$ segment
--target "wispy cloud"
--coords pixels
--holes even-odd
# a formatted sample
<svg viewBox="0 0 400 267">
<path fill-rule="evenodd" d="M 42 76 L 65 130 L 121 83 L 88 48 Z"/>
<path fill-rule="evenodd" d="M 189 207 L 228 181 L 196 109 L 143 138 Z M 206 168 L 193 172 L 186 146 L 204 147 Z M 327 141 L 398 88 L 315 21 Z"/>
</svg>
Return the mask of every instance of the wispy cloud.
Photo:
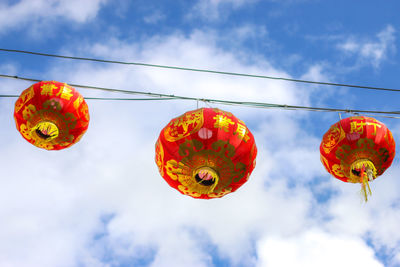
<svg viewBox="0 0 400 267">
<path fill-rule="evenodd" d="M 356 259 L 355 265 L 382 266 L 373 255 L 372 246 L 393 251 L 393 263 L 400 258 L 397 245 L 400 241 L 398 226 L 400 215 L 399 197 L 395 189 L 400 188 L 399 168 L 395 166 L 373 183 L 374 196 L 366 206 L 360 206 L 357 194 L 358 185 L 345 184 L 330 177 L 324 170 L 319 160 L 318 145 L 322 137 L 309 130 L 317 124 L 329 123 L 311 118 L 308 114 L 286 111 L 263 110 L 229 106 L 217 106 L 232 112 L 247 124 L 255 136 L 259 151 L 256 168 L 248 182 L 236 192 L 221 199 L 202 201 L 183 196 L 169 187 L 158 173 L 154 158 L 154 144 L 161 129 L 170 119 L 196 107 L 198 103 L 181 101 L 165 102 L 112 102 L 88 101 L 91 115 L 90 127 L 81 141 L 70 149 L 53 153 L 37 149 L 19 137 L 12 119 L 13 101 L 0 99 L 1 150 L 0 201 L 0 214 L 3 219 L 0 234 L 0 262 L 1 266 L 116 266 L 137 261 L 137 266 L 212 266 L 215 254 L 233 266 L 277 266 L 286 262 L 290 266 L 329 266 L 330 262 L 343 266 Z M 222 99 L 304 105 L 311 102 L 313 90 L 302 90 L 297 84 L 218 75 L 139 67 L 76 62 L 59 60 L 40 73 L 40 78 L 123 89 Z M 110 37 L 107 41 L 87 40 L 75 44 L 62 43 L 59 49 L 69 54 L 80 53 L 95 57 L 248 73 L 260 73 L 271 76 L 290 77 L 289 73 L 277 68 L 269 61 L 250 52 L 245 57 L 258 60 L 243 60 L 238 47 L 226 49 L 218 45 L 226 37 L 214 32 L 194 30 L 187 34 L 156 35 L 137 41 L 128 41 Z M 260 32 L 267 36 L 266 28 L 247 25 L 225 34 L 245 41 Z M 322 64 L 310 66 L 300 77 L 313 80 L 329 81 L 330 73 Z M 362 57 L 375 59 L 373 45 L 364 49 L 360 42 L 340 50 Z M 394 33 L 388 27 L 369 44 L 391 43 L 390 38 Z M 29 87 L 28 83 L 13 80 L 7 84 L 7 90 L 14 92 Z M 219 7 L 220 3 L 230 4 L 232 8 L 243 5 L 244 1 L 204 1 L 211 6 Z M 0 69 L 18 73 L 19 67 L 8 64 L 0 65 Z M 106 95 L 81 88 L 82 95 Z M 315 190 L 325 197 L 325 203 L 318 203 Z M 371 240 L 371 247 L 364 239 L 367 235 Z M 339 252 L 352 258 L 338 257 Z M 311 182 L 318 185 L 316 189 L 310 187 Z"/>
<path fill-rule="evenodd" d="M 91 101 L 90 105 L 92 121 L 88 132 L 79 144 L 50 158 L 45 151 L 41 151 L 26 143 L 10 125 L 10 146 L 2 147 L 1 161 L 8 167 L 3 169 L 0 199 L 10 204 L 0 207 L 0 213 L 7 217 L 0 230 L 0 236 L 9 241 L 1 247 L 5 254 L 0 254 L 0 263 L 18 266 L 28 265 L 53 266 L 63 261 L 66 266 L 75 266 L 77 261 L 96 266 L 118 265 L 125 260 L 146 259 L 146 266 L 212 266 L 212 255 L 218 255 L 230 262 L 232 266 L 262 266 L 291 260 L 299 265 L 319 266 L 333 262 L 343 265 L 349 261 L 335 256 L 337 251 L 344 253 L 351 251 L 362 258 L 362 262 L 374 266 L 381 266 L 361 237 L 381 221 L 370 221 L 370 213 L 359 207 L 357 196 L 348 198 L 343 194 L 331 198 L 322 210 L 316 209 L 312 191 L 303 185 L 324 174 L 317 150 L 319 139 L 305 130 L 295 114 L 222 107 L 233 112 L 252 127 L 259 148 L 258 165 L 249 182 L 238 191 L 222 199 L 207 201 L 195 200 L 181 195 L 166 184 L 158 174 L 154 161 L 154 143 L 160 129 L 172 118 L 186 110 L 195 108 L 194 103 L 159 104 L 139 103 L 102 103 Z M 119 66 L 104 66 L 81 64 L 68 68 L 68 63 L 61 63 L 49 73 L 49 77 L 82 83 L 131 89 L 148 88 L 154 91 L 179 94 L 256 100 L 263 101 L 292 101 L 299 104 L 308 101 L 308 93 L 297 94 L 297 87 L 287 87 L 277 83 L 271 85 L 246 79 L 227 79 L 223 76 L 202 75 L 160 70 L 135 69 Z M 188 37 L 179 34 L 150 39 L 143 45 L 119 41 L 97 44 L 89 44 L 81 49 L 100 56 L 138 58 L 147 62 L 172 63 L 180 66 L 189 60 L 193 65 L 220 68 L 227 66 L 242 72 L 257 70 L 260 66 L 242 64 L 233 53 L 221 50 L 210 40 L 218 36 L 198 32 Z M 380 240 L 398 226 L 394 223 L 387 231 L 377 232 L 376 238 Z M 7 105 L 1 113 L 1 121 L 9 121 L 4 114 L 12 113 L 12 105 Z M 387 195 L 386 205 L 390 204 L 397 195 L 386 192 L 379 192 Z M 376 218 L 384 218 L 382 211 L 372 210 Z M 305 76 L 319 75 L 320 71 L 311 69 Z M 322 227 L 319 231 L 308 231 L 311 224 Z M 287 76 L 270 66 L 268 72 Z M 114 215 L 102 223 L 102 216 L 109 213 Z M 96 237 L 100 227 L 105 238 Z M 335 220 L 327 221 L 320 218 L 334 216 Z M 21 161 L 26 163 L 22 169 L 17 168 Z M 287 254 L 283 259 L 279 257 L 283 250 Z M 355 188 L 345 193 L 353 196 Z M 396 241 L 397 237 L 390 235 L 390 241 Z M 396 209 L 392 209 L 394 215 L 400 212 Z M 25 256 L 23 260 L 19 256 L 21 251 Z M 349 212 L 358 216 L 348 217 Z M 303 247 L 311 247 L 304 253 Z M 335 186 L 328 183 L 328 189 Z"/>
<path fill-rule="evenodd" d="M 257 0 L 198 0 L 187 17 L 190 18 L 201 18 L 207 21 L 211 21 L 212 22 L 220 20 L 225 19 L 229 16 L 231 12 L 239 9 L 240 8 L 245 8 L 245 6 L 252 5 L 263 1 Z M 311 1 L 313 0 L 267 0 L 264 2 L 269 2 L 280 5 L 284 8 L 289 5 L 302 3 Z M 272 16 L 279 16 L 283 13 L 283 9 L 272 10 L 274 11 L 269 10 L 268 14 Z"/>
<path fill-rule="evenodd" d="M 165 19 L 167 17 L 160 11 L 154 11 L 153 13 L 149 15 L 144 17 L 143 19 L 145 23 L 151 24 L 155 24 Z"/>
<path fill-rule="evenodd" d="M 0 3 L 0 33 L 12 29 L 20 29 L 29 26 L 29 28 L 37 24 L 50 24 L 55 22 L 57 18 L 63 18 L 72 22 L 81 23 L 85 22 L 95 17 L 101 5 L 107 2 L 107 0 L 89 0 L 85 1 L 75 0 L 66 1 L 58 0 L 23 0 L 21 1 L 17 1 L 17 3 L 11 4 Z"/>
<path fill-rule="evenodd" d="M 382 63 L 390 58 L 390 56 L 396 52 L 395 35 L 396 30 L 393 26 L 389 25 L 377 34 L 375 38 L 361 38 L 354 36 L 349 36 L 337 44 L 337 48 L 341 51 L 345 52 L 345 55 L 355 57 L 357 64 L 362 65 L 371 65 L 375 68 L 379 68 Z"/>
<path fill-rule="evenodd" d="M 0 235 L 10 242 L 0 247 L 0 264 L 54 266 L 62 261 L 67 266 L 74 266 L 77 260 L 95 264 L 117 263 L 125 258 L 142 257 L 139 247 L 154 249 L 151 261 L 154 266 L 211 266 L 210 255 L 214 254 L 241 266 L 254 266 L 255 260 L 253 238 L 276 231 L 280 234 L 292 233 L 307 225 L 307 215 L 311 207 L 311 194 L 303 188 L 289 189 L 285 175 L 277 174 L 271 179 L 271 168 L 277 169 L 283 164 L 268 136 L 277 138 L 272 129 L 279 129 L 280 143 L 289 139 L 297 132 L 289 125 L 299 126 L 291 115 L 232 107 L 220 107 L 230 111 L 250 125 L 258 125 L 261 119 L 270 119 L 270 123 L 252 127 L 259 147 L 259 163 L 249 183 L 235 193 L 222 199 L 207 201 L 195 200 L 180 194 L 169 187 L 158 173 L 154 159 L 154 142 L 162 127 L 171 119 L 187 110 L 196 108 L 196 103 L 119 103 L 90 101 L 91 127 L 80 143 L 49 158 L 50 152 L 42 151 L 28 144 L 20 137 L 12 124 L 12 104 L 1 106 L 0 120 L 10 128 L 6 135 L 13 139 L 2 149 L 1 160 L 7 168 L 2 168 L 0 199 L 10 204 L 0 207 L 0 213 L 7 217 L 0 230 Z M 71 68 L 70 62 L 59 63 L 46 73 L 45 78 L 136 90 L 146 88 L 152 91 L 206 97 L 301 104 L 308 101 L 308 93 L 298 93 L 294 86 L 286 86 L 278 82 L 266 83 L 262 81 L 175 71 L 80 63 Z M 187 65 L 208 68 L 223 69 L 229 66 L 230 70 L 244 72 L 260 72 L 282 76 L 289 76 L 265 62 L 261 65 L 241 62 L 235 53 L 220 49 L 213 40 L 219 36 L 202 32 L 196 32 L 188 36 L 178 34 L 152 38 L 140 44 L 121 41 L 86 44 L 81 50 L 96 56 L 131 59 L 162 64 Z M 103 214 L 115 214 L 103 227 L 106 238 L 95 240 Z M 103 250 L 95 248 L 100 241 L 116 259 L 103 260 Z M 19 162 L 29 162 L 15 174 Z M 313 166 L 320 166 L 316 153 Z M 17 257 L 22 252 L 26 256 L 22 259 Z M 293 169 L 295 175 L 303 170 Z M 283 208 L 287 214 L 280 213 Z M 216 247 L 214 251 L 207 247 Z"/>
<path fill-rule="evenodd" d="M 260 260 L 258 266 L 266 266 L 283 267 L 287 266 L 314 267 L 324 266 L 328 267 L 343 266 L 360 266 L 381 267 L 385 266 L 376 259 L 373 249 L 367 246 L 361 238 L 356 238 L 349 236 L 338 235 L 315 229 L 311 229 L 299 235 L 284 237 L 271 237 L 259 242 L 258 247 Z"/>
<path fill-rule="evenodd" d="M 244 5 L 252 4 L 257 2 L 260 0 L 199 0 L 194 6 L 189 14 L 189 17 L 200 17 L 207 20 L 212 21 L 218 20 L 222 18 L 228 14 L 232 10 L 238 9 Z"/>
</svg>

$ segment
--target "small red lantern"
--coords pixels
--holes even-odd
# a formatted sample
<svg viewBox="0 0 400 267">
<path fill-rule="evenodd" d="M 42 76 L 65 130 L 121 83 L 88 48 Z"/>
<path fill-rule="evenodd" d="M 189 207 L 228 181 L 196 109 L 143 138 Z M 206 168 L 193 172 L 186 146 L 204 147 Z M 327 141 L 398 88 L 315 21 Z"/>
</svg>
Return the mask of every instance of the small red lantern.
<svg viewBox="0 0 400 267">
<path fill-rule="evenodd" d="M 343 119 L 333 125 L 324 136 L 320 146 L 321 160 L 327 171 L 336 178 L 345 182 L 358 183 L 362 183 L 362 191 L 366 201 L 371 192 L 368 182 L 373 180 L 384 172 L 391 164 L 395 155 L 395 142 L 391 132 L 384 124 L 373 118 L 361 116 L 356 116 Z"/>
<path fill-rule="evenodd" d="M 58 150 L 66 148 L 79 141 L 88 128 L 89 118 L 88 106 L 82 96 L 75 89 L 64 83 L 53 81 L 43 81 L 35 84 L 23 91 L 15 104 L 14 115 L 17 129 L 26 140 L 35 146 L 49 150 Z"/>
<path fill-rule="evenodd" d="M 172 120 L 161 132 L 156 145 L 156 155 L 155 159 L 161 175 L 168 183 L 172 187 L 176 189 L 183 194 L 196 198 L 208 199 L 221 197 L 236 190 L 248 180 L 251 173 L 255 166 L 255 161 L 257 150 L 253 136 L 244 123 L 230 113 L 218 109 L 203 108 L 190 111 Z"/>
</svg>

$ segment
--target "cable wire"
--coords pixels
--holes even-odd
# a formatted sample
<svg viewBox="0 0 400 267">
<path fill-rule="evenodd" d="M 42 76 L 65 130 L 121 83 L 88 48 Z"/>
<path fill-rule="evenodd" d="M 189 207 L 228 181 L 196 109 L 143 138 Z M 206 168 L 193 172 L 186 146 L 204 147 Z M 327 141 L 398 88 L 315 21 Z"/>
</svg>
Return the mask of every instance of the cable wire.
<svg viewBox="0 0 400 267">
<path fill-rule="evenodd" d="M 115 101 L 148 101 L 167 100 L 176 100 L 176 98 L 167 97 L 155 98 L 124 98 L 106 97 L 84 97 L 85 100 L 96 100 Z M 0 98 L 17 98 L 20 96 L 18 95 L 8 95 L 0 94 Z"/>
<path fill-rule="evenodd" d="M 157 93 L 125 90 L 110 88 L 91 86 L 76 84 L 68 84 L 74 87 L 106 91 L 137 95 L 144 95 L 152 98 L 116 98 L 94 97 L 85 97 L 85 99 L 98 100 L 125 100 L 136 101 L 163 100 L 187 100 L 200 101 L 208 103 L 243 106 L 255 108 L 261 108 L 265 109 L 270 108 L 290 110 L 304 110 L 308 111 L 331 112 L 342 112 L 354 114 L 361 114 L 359 113 L 367 114 L 390 115 L 400 115 L 400 111 L 388 111 L 370 110 L 348 109 L 317 107 L 312 107 L 292 105 L 277 104 L 258 102 L 254 102 L 234 101 L 215 99 L 190 97 Z M 11 78 L 28 81 L 37 82 L 41 81 L 41 80 L 9 75 L 0 74 L 0 77 L 5 78 Z M 4 95 L 0 95 L 0 96 L 5 98 L 18 97 L 18 95 Z M 391 117 L 395 119 L 399 117 Z"/>
<path fill-rule="evenodd" d="M 312 84 L 343 87 L 365 89 L 370 90 L 374 90 L 396 92 L 400 92 L 400 89 L 393 88 L 377 87 L 361 85 L 326 82 L 305 80 L 271 76 L 250 74 L 233 72 L 219 71 L 207 69 L 203 69 L 182 67 L 165 65 L 154 64 L 135 62 L 127 62 L 121 61 L 100 59 L 83 57 L 79 57 L 62 55 L 37 52 L 21 50 L 12 49 L 0 48 L 0 51 L 7 52 L 27 54 L 41 56 L 58 58 L 67 59 L 87 61 L 106 63 L 128 65 L 132 65 L 150 67 L 158 68 L 171 69 L 185 71 L 199 72 L 226 75 L 246 77 L 253 78 L 257 78 L 277 80 L 287 81 L 292 82 Z"/>
</svg>

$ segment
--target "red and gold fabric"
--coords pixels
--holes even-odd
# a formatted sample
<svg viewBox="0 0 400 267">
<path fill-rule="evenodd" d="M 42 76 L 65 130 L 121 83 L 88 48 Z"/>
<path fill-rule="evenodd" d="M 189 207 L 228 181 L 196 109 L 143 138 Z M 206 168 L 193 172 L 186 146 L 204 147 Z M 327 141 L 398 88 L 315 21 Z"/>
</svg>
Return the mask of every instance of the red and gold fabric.
<svg viewBox="0 0 400 267">
<path fill-rule="evenodd" d="M 156 144 L 156 153 L 155 160 L 161 175 L 169 185 L 183 194 L 196 198 L 208 199 L 213 198 L 218 198 L 235 191 L 247 181 L 255 166 L 257 150 L 254 137 L 244 123 L 229 112 L 211 108 L 202 108 L 187 112 L 181 116 L 171 120 L 169 124 L 162 130 Z"/>
<path fill-rule="evenodd" d="M 89 120 L 89 114 L 88 107 L 83 97 L 72 87 L 64 83 L 53 81 L 43 81 L 34 84 L 22 92 L 15 104 L 14 117 L 17 129 L 26 140 L 32 144 L 38 147 L 49 150 L 58 150 L 66 148 L 79 141 L 88 128 Z"/>
<path fill-rule="evenodd" d="M 378 176 L 384 173 L 385 170 L 390 167 L 395 155 L 395 142 L 391 132 L 384 124 L 373 118 L 361 116 L 355 116 L 341 120 L 333 125 L 324 135 L 320 147 L 320 151 L 321 161 L 328 172 L 336 178 L 346 182 L 357 183 L 361 183 L 363 194 L 366 201 L 371 192 L 368 182 L 373 180 Z"/>
</svg>

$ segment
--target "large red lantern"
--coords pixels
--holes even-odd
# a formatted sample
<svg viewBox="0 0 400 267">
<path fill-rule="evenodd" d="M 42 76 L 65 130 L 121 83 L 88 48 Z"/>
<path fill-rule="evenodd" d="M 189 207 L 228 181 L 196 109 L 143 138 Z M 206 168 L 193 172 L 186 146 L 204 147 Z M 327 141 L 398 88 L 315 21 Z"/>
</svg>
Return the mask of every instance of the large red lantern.
<svg viewBox="0 0 400 267">
<path fill-rule="evenodd" d="M 320 147 L 321 160 L 327 171 L 336 178 L 346 182 L 357 183 L 361 183 L 363 195 L 366 201 L 371 192 L 368 182 L 373 180 L 384 172 L 391 164 L 395 155 L 395 142 L 391 132 L 384 124 L 373 118 L 361 116 L 356 116 L 343 119 L 333 125 L 324 135 Z"/>
<path fill-rule="evenodd" d="M 245 124 L 230 113 L 218 109 L 202 108 L 190 111 L 172 120 L 161 132 L 156 144 L 156 155 L 155 159 L 160 173 L 170 186 L 176 189 L 183 194 L 196 198 L 208 199 L 221 197 L 236 190 L 247 181 L 255 165 L 257 150 L 253 136 Z"/>
<path fill-rule="evenodd" d="M 26 140 L 35 146 L 49 150 L 58 150 L 66 148 L 78 142 L 88 128 L 89 120 L 89 116 L 88 107 L 83 97 L 72 87 L 64 83 L 53 81 L 43 81 L 35 84 L 23 91 L 15 104 L 14 115 L 17 129 Z"/>
</svg>

